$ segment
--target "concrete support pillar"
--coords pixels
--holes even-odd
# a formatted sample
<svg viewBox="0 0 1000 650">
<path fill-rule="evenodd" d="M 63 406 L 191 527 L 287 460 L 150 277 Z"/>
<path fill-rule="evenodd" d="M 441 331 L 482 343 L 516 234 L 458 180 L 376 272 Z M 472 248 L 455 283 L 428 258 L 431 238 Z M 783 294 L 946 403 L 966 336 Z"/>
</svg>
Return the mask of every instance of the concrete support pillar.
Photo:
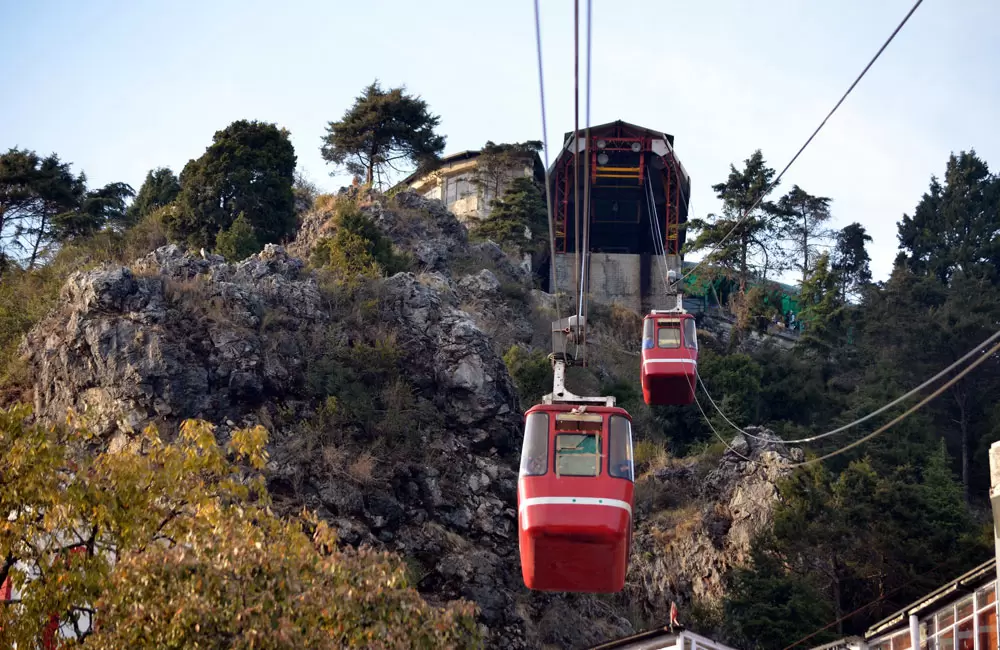
<svg viewBox="0 0 1000 650">
<path fill-rule="evenodd" d="M 920 650 L 919 620 L 916 614 L 911 614 L 909 618 L 909 624 L 911 640 L 911 650 Z"/>
</svg>

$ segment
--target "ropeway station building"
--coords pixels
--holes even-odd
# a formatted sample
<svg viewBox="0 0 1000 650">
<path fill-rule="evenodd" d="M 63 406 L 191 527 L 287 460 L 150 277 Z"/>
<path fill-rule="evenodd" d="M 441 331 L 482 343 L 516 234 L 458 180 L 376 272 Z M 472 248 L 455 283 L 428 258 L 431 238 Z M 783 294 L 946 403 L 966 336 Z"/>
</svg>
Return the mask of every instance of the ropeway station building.
<svg viewBox="0 0 1000 650">
<path fill-rule="evenodd" d="M 549 169 L 549 188 L 552 201 L 552 223 L 555 241 L 556 282 L 560 290 L 573 293 L 578 239 L 581 253 L 583 224 L 590 221 L 588 286 L 592 300 L 606 304 L 616 302 L 641 313 L 663 306 L 660 301 L 666 290 L 665 270 L 680 271 L 692 181 L 676 154 L 672 135 L 619 120 L 589 128 L 589 146 L 586 131 L 565 133 L 564 143 Z M 584 205 L 584 189 L 588 180 L 590 185 L 590 206 Z M 662 248 L 665 254 L 666 270 L 657 252 Z M 578 233 L 577 214 L 581 225 Z"/>
</svg>

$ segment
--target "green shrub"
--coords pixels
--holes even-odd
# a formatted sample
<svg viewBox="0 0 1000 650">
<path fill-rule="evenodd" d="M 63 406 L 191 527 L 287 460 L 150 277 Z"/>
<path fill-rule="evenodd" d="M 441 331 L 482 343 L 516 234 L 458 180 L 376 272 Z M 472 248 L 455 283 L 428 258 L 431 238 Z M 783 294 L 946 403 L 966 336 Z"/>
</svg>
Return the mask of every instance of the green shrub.
<svg viewBox="0 0 1000 650">
<path fill-rule="evenodd" d="M 224 257 L 229 262 L 239 262 L 259 252 L 262 248 L 256 236 L 252 225 L 242 211 L 228 229 L 221 231 L 216 238 L 216 252 Z"/>
<path fill-rule="evenodd" d="M 355 204 L 341 199 L 334 205 L 334 220 L 335 232 L 333 236 L 321 239 L 313 248 L 310 259 L 312 266 L 332 271 L 342 283 L 356 283 L 358 278 L 374 278 L 409 270 L 412 266 L 412 260 L 407 254 L 397 252 L 391 240 L 385 236 L 372 219 L 359 210 Z"/>
<path fill-rule="evenodd" d="M 545 353 L 535 350 L 528 350 L 522 346 L 514 345 L 502 356 L 506 366 L 517 389 L 518 395 L 522 406 L 534 404 L 540 401 L 543 395 L 551 392 L 553 378 L 551 363 Z"/>
</svg>

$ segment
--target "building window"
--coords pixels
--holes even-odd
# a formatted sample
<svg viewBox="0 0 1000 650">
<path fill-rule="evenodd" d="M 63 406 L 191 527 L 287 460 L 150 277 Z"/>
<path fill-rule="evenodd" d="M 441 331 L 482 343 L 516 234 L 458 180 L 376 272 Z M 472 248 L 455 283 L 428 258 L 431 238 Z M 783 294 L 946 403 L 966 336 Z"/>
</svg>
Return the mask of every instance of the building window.
<svg viewBox="0 0 1000 650">
<path fill-rule="evenodd" d="M 996 650 L 998 646 L 996 596 L 995 585 L 990 585 L 976 592 L 976 605 L 978 620 L 978 650 Z"/>
<path fill-rule="evenodd" d="M 995 585 L 990 584 L 923 621 L 922 626 L 926 626 L 927 643 L 920 646 L 929 650 L 998 650 L 996 598 Z"/>
<path fill-rule="evenodd" d="M 450 178 L 446 180 L 446 193 L 445 204 L 451 204 L 458 200 L 458 179 L 454 178 Z"/>
</svg>

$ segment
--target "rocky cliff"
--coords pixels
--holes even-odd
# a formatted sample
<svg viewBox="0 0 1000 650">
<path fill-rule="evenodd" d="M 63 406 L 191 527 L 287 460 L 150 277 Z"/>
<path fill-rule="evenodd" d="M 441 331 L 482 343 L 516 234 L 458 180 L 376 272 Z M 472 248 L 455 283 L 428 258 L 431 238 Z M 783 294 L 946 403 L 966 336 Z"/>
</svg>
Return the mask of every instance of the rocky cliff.
<svg viewBox="0 0 1000 650">
<path fill-rule="evenodd" d="M 673 598 L 683 607 L 693 599 L 718 597 L 724 569 L 745 556 L 751 534 L 767 525 L 776 495 L 774 484 L 790 456 L 781 446 L 740 439 L 736 447 L 748 461 L 728 452 L 711 467 L 696 461 L 677 461 L 640 480 L 634 558 L 625 593 L 613 598 L 529 593 L 521 583 L 516 530 L 516 468 L 521 433 L 518 398 L 500 354 L 512 344 L 544 340 L 535 324 L 546 319 L 531 312 L 530 278 L 493 243 L 470 244 L 463 226 L 439 203 L 405 193 L 390 201 L 376 198 L 362 208 L 397 245 L 411 254 L 419 267 L 349 292 L 329 289 L 295 257 L 276 245 L 236 265 L 217 257 L 192 255 L 174 246 L 162 247 L 127 267 L 107 267 L 74 274 L 64 285 L 60 305 L 28 335 L 22 350 L 35 378 L 35 408 L 42 418 L 62 419 L 69 407 L 82 415 L 112 445 L 151 421 L 170 432 L 183 418 L 200 417 L 218 423 L 220 437 L 231 427 L 262 423 L 271 431 L 269 487 L 281 508 L 311 507 L 335 526 L 343 543 L 373 545 L 401 553 L 424 596 L 437 602 L 463 597 L 478 603 L 491 647 L 584 647 L 632 632 L 631 619 L 662 618 Z M 319 209 L 305 218 L 300 238 L 290 249 L 302 257 L 329 228 L 329 213 Z"/>
</svg>

